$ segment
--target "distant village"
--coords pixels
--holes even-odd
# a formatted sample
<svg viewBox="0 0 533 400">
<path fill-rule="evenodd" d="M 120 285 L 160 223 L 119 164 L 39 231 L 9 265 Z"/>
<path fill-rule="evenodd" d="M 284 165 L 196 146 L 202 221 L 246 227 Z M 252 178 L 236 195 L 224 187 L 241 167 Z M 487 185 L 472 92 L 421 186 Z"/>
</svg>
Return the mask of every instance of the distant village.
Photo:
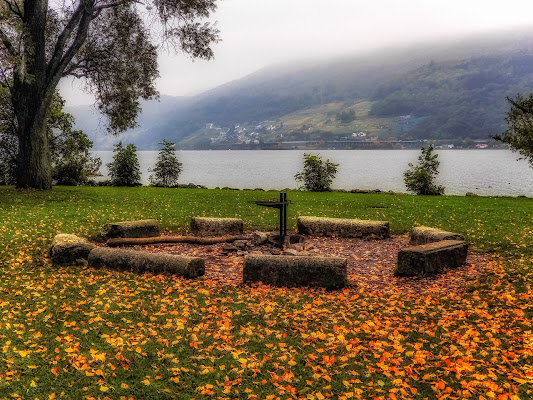
<svg viewBox="0 0 533 400">
<path fill-rule="evenodd" d="M 255 124 L 239 123 L 231 127 L 222 127 L 212 123 L 205 124 L 203 131 L 205 137 L 209 138 L 208 147 L 212 149 L 417 149 L 429 142 L 433 143 L 436 149 L 478 149 L 501 148 L 502 145 L 490 139 L 480 140 L 465 139 L 444 140 L 404 140 L 393 137 L 381 138 L 373 134 L 361 131 L 341 135 L 328 132 L 322 134 L 328 139 L 293 140 L 281 121 L 266 120 Z M 412 123 L 408 118 L 404 118 L 405 124 Z"/>
</svg>

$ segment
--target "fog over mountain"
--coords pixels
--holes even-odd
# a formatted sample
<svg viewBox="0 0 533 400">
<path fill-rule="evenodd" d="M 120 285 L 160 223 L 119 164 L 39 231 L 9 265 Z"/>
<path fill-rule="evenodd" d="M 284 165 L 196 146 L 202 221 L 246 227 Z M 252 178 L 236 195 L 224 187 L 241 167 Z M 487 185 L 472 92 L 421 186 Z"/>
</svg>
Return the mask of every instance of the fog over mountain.
<svg viewBox="0 0 533 400">
<path fill-rule="evenodd" d="M 506 96 L 533 92 L 533 31 L 517 30 L 498 34 L 479 35 L 452 41 L 386 48 L 324 60 L 305 60 L 271 66 L 194 96 L 183 97 L 163 96 L 157 101 L 143 102 L 138 127 L 116 137 L 105 134 L 105 122 L 98 117 L 94 107 L 76 107 L 68 109 L 76 118 L 77 127 L 89 134 L 97 149 L 112 149 L 112 143 L 122 140 L 127 143 L 133 142 L 141 149 L 156 149 L 163 138 L 176 143 L 182 148 L 223 148 L 237 145 L 290 140 L 334 140 L 361 133 L 381 139 L 393 138 L 401 140 L 437 139 L 445 140 L 486 139 L 505 128 Z M 353 114 L 353 119 L 342 117 Z"/>
</svg>

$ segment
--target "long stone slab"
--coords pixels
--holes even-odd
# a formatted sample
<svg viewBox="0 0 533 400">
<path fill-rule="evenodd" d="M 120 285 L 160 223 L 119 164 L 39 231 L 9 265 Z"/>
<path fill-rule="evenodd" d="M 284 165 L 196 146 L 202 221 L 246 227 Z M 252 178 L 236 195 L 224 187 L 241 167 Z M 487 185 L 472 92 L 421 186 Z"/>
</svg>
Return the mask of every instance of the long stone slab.
<svg viewBox="0 0 533 400">
<path fill-rule="evenodd" d="M 243 282 L 248 283 L 261 282 L 265 284 L 280 287 L 319 287 L 329 289 L 338 289 L 347 286 L 347 261 L 345 258 L 331 257 L 319 257 L 260 255 L 250 255 L 245 257 L 243 271 Z"/>
<path fill-rule="evenodd" d="M 165 254 L 123 249 L 99 247 L 94 249 L 89 253 L 88 260 L 89 267 L 96 268 L 105 268 L 143 273 L 149 272 L 154 273 L 166 273 L 178 275 L 193 279 L 205 275 L 205 263 L 204 258 Z"/>
<path fill-rule="evenodd" d="M 457 240 L 464 241 L 464 236 L 459 234 L 447 231 L 441 229 L 423 226 L 414 227 L 410 234 L 410 245 L 418 245 L 435 242 L 446 240 Z"/>
<path fill-rule="evenodd" d="M 160 235 L 160 229 L 159 222 L 154 219 L 148 219 L 146 220 L 125 221 L 108 223 L 103 226 L 103 234 L 106 239 L 113 238 L 133 238 L 154 237 Z"/>
<path fill-rule="evenodd" d="M 218 218 L 196 217 L 191 218 L 190 228 L 192 233 L 198 236 L 214 236 L 237 235 L 243 234 L 244 229 L 244 224 L 242 219 L 234 218 Z"/>
<path fill-rule="evenodd" d="M 452 269 L 463 265 L 466 261 L 468 249 L 468 243 L 464 241 L 450 240 L 435 242 L 417 246 L 408 247 L 399 251 L 398 256 L 397 268 L 394 272 L 394 276 L 431 276 L 442 272 L 447 269 Z"/>
<path fill-rule="evenodd" d="M 390 237 L 390 223 L 386 221 L 363 220 L 357 219 L 327 218 L 308 216 L 300 216 L 297 221 L 298 233 L 307 235 L 322 236 L 330 236 L 352 238 L 361 238 L 384 239 Z"/>
</svg>

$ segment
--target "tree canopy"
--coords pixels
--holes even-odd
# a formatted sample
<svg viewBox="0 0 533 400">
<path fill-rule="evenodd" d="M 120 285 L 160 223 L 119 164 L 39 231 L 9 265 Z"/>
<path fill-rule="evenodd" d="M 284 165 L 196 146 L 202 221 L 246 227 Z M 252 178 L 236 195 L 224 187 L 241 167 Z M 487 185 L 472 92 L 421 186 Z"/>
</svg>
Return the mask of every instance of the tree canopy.
<svg viewBox="0 0 533 400">
<path fill-rule="evenodd" d="M 506 120 L 508 124 L 508 128 L 503 134 L 494 136 L 495 139 L 508 144 L 512 151 L 518 152 L 522 158 L 527 160 L 532 168 L 533 166 L 533 93 L 526 97 L 519 94 L 515 99 L 507 98 L 511 106 L 507 114 Z"/>
<path fill-rule="evenodd" d="M 158 77 L 157 52 L 162 46 L 175 51 L 180 50 L 193 57 L 209 59 L 214 55 L 210 45 L 220 39 L 215 24 L 201 21 L 209 17 L 216 8 L 216 0 L 153 0 L 141 3 L 133 0 L 75 0 L 67 2 L 49 2 L 45 0 L 3 0 L 0 4 L 0 82 L 9 92 L 19 143 L 17 159 L 17 187 L 47 189 L 51 184 L 49 139 L 46 134 L 47 115 L 57 85 L 63 77 L 72 76 L 82 79 L 86 90 L 94 94 L 99 109 L 108 119 L 108 129 L 115 134 L 134 126 L 139 110 L 139 99 L 148 99 L 157 96 L 154 80 Z"/>
</svg>

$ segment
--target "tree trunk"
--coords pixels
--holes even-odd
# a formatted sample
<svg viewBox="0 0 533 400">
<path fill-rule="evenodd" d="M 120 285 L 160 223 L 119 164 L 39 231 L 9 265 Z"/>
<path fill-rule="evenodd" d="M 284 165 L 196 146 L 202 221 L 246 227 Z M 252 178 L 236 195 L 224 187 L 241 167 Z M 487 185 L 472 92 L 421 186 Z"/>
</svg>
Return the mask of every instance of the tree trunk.
<svg viewBox="0 0 533 400">
<path fill-rule="evenodd" d="M 17 188 L 30 188 L 46 190 L 51 188 L 51 166 L 49 142 L 46 123 L 48 110 L 54 88 L 47 79 L 46 60 L 46 41 L 45 37 L 47 6 L 47 0 L 24 0 L 24 29 L 27 35 L 24 45 L 23 55 L 24 63 L 14 71 L 14 83 L 12 93 L 12 102 L 18 125 L 19 150 L 17 166 Z"/>
<path fill-rule="evenodd" d="M 27 122 L 19 123 L 19 150 L 17 164 L 17 179 L 16 186 L 20 189 L 26 189 L 30 188 L 44 190 L 51 189 L 51 165 L 49 143 L 47 132 L 46 119 L 39 118 L 35 121 L 35 111 L 31 109 L 27 109 L 20 113 L 19 120 L 23 119 Z M 26 123 L 32 121 L 33 119 L 33 123 L 29 124 Z"/>
</svg>

